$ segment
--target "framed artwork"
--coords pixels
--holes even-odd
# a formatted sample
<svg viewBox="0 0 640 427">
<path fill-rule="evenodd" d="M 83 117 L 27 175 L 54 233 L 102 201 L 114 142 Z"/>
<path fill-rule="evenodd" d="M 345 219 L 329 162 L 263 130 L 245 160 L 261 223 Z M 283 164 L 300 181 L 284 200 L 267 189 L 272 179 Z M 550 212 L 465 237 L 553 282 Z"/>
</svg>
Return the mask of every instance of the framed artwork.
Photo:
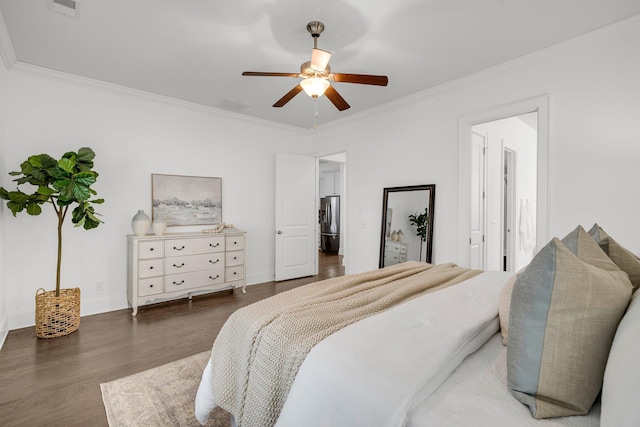
<svg viewBox="0 0 640 427">
<path fill-rule="evenodd" d="M 152 174 L 152 219 L 161 218 L 165 220 L 169 226 L 207 225 L 222 223 L 222 202 L 221 189 L 222 179 L 218 177 L 204 177 L 156 174 Z"/>
</svg>

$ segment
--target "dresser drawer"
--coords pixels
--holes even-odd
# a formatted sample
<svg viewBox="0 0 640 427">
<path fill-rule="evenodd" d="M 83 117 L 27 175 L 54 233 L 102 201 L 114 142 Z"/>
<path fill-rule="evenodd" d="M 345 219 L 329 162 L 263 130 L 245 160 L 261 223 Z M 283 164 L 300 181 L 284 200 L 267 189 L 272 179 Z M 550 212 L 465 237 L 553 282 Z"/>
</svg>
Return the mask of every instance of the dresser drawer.
<svg viewBox="0 0 640 427">
<path fill-rule="evenodd" d="M 139 259 L 160 258 L 164 256 L 163 253 L 164 245 L 163 241 L 160 240 L 156 241 L 143 241 L 139 243 L 138 252 L 139 252 L 138 257 Z"/>
<path fill-rule="evenodd" d="M 225 277 L 226 281 L 231 282 L 231 281 L 242 280 L 244 277 L 244 268 L 241 264 L 240 266 L 228 267 L 226 267 L 225 273 Z"/>
<path fill-rule="evenodd" d="M 164 284 L 164 276 L 161 276 L 144 279 L 140 279 L 138 282 L 138 296 L 144 296 L 151 295 L 161 293 L 163 292 Z"/>
<path fill-rule="evenodd" d="M 242 251 L 234 251 L 230 252 L 227 252 L 226 255 L 225 266 L 229 267 L 231 266 L 235 266 L 244 264 L 244 252 Z"/>
<path fill-rule="evenodd" d="M 201 271 L 169 275 L 165 277 L 165 292 L 171 292 L 196 288 L 209 285 L 224 284 L 224 269 L 220 268 L 205 271 Z"/>
<path fill-rule="evenodd" d="M 140 260 L 138 264 L 138 277 L 143 278 L 163 275 L 163 259 L 150 259 L 148 260 Z"/>
<path fill-rule="evenodd" d="M 386 266 L 399 263 L 400 261 L 400 255 L 399 253 L 389 252 L 385 252 L 384 255 L 384 265 Z"/>
<path fill-rule="evenodd" d="M 239 250 L 244 249 L 244 236 L 240 235 L 235 235 L 237 236 L 226 236 L 226 250 L 229 251 Z"/>
<path fill-rule="evenodd" d="M 184 256 L 165 258 L 164 263 L 164 274 L 173 274 L 203 270 L 219 267 L 224 267 L 224 253 L 210 253 L 212 254 L 207 254 Z"/>
<path fill-rule="evenodd" d="M 180 256 L 216 252 L 224 252 L 225 248 L 225 236 L 212 236 L 214 237 L 185 239 L 176 239 L 166 240 L 164 244 L 164 253 L 166 257 Z"/>
<path fill-rule="evenodd" d="M 385 252 L 406 253 L 407 248 L 405 244 L 401 244 L 393 241 L 386 241 L 385 244 Z"/>
</svg>

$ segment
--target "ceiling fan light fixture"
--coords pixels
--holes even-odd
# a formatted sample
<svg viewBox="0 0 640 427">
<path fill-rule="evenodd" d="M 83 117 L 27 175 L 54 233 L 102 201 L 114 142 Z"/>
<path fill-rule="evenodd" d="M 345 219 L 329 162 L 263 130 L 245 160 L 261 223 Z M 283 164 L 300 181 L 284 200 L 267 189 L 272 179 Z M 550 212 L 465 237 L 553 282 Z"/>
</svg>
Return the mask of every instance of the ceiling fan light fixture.
<svg viewBox="0 0 640 427">
<path fill-rule="evenodd" d="M 310 67 L 315 71 L 320 73 L 324 72 L 328 64 L 332 54 L 327 51 L 315 48 L 312 49 L 312 54 Z"/>
<path fill-rule="evenodd" d="M 329 80 L 319 77 L 308 77 L 310 78 L 303 79 L 300 83 L 300 85 L 309 96 L 315 99 L 323 95 L 324 93 L 330 85 Z"/>
</svg>

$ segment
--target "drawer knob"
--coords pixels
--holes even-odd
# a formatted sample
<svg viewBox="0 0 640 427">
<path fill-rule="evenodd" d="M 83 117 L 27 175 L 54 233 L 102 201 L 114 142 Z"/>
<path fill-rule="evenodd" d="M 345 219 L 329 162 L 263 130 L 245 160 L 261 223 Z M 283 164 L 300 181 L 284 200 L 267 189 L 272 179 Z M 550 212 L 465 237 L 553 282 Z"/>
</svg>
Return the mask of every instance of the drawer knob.
<svg viewBox="0 0 640 427">
<path fill-rule="evenodd" d="M 182 263 L 179 265 L 173 264 L 173 267 L 178 268 L 180 268 L 184 266 L 186 264 Z"/>
<path fill-rule="evenodd" d="M 150 271 L 151 270 L 155 268 L 152 266 L 149 267 Z"/>
<path fill-rule="evenodd" d="M 154 251 L 154 248 L 151 248 L 148 250 L 153 251 Z"/>
<path fill-rule="evenodd" d="M 152 284 L 148 287 L 152 288 L 155 286 Z"/>
<path fill-rule="evenodd" d="M 214 264 L 219 262 L 219 259 L 215 259 L 217 260 L 209 260 L 210 263 Z"/>
<path fill-rule="evenodd" d="M 185 247 L 184 245 L 179 248 L 175 246 L 172 248 L 175 250 L 180 251 L 184 249 Z"/>
<path fill-rule="evenodd" d="M 179 283 L 174 281 L 173 284 L 176 285 L 180 285 L 184 283 L 184 280 L 183 280 L 180 282 Z"/>
<path fill-rule="evenodd" d="M 233 274 L 234 275 L 236 275 L 238 273 L 234 271 Z"/>
<path fill-rule="evenodd" d="M 233 259 L 236 260 L 237 258 L 238 257 L 234 256 Z"/>
<path fill-rule="evenodd" d="M 220 246 L 220 243 L 216 243 L 215 245 L 210 243 L 209 246 L 211 247 L 215 247 L 213 248 Z"/>
<path fill-rule="evenodd" d="M 208 277 L 213 280 L 214 280 L 220 277 L 219 274 L 214 277 L 210 276 Z"/>
<path fill-rule="evenodd" d="M 236 245 L 237 243 L 237 241 L 234 241 L 233 244 Z"/>
</svg>

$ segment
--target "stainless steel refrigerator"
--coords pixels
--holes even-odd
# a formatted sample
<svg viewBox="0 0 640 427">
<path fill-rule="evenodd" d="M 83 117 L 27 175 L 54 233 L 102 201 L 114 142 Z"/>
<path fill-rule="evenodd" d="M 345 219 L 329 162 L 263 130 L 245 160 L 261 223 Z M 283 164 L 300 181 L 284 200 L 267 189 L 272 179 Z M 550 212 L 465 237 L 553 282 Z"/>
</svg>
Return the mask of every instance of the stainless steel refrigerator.
<svg viewBox="0 0 640 427">
<path fill-rule="evenodd" d="M 340 196 L 328 196 L 320 199 L 320 210 L 319 214 L 320 220 L 321 251 L 338 253 L 340 245 Z"/>
</svg>

